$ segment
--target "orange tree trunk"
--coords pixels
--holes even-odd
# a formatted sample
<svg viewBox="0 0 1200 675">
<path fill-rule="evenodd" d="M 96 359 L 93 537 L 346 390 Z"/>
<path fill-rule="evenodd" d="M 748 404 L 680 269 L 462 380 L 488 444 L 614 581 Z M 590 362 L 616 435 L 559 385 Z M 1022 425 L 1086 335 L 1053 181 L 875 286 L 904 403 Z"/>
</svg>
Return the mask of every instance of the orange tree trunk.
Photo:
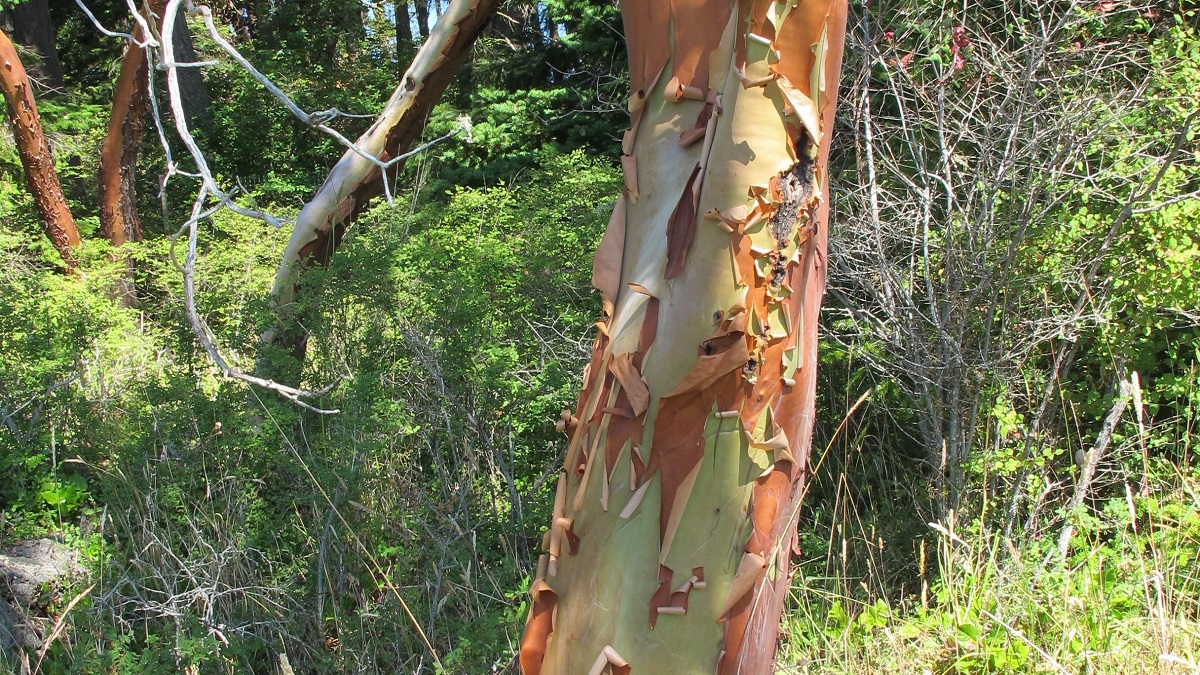
<svg viewBox="0 0 1200 675">
<path fill-rule="evenodd" d="M 562 414 L 570 442 L 531 594 L 534 601 L 519 657 L 525 674 L 676 673 L 762 674 L 771 672 L 783 602 L 787 595 L 799 502 L 806 482 L 814 411 L 817 321 L 824 286 L 828 188 L 825 172 L 846 20 L 845 0 L 622 0 L 630 63 L 632 125 L 622 142 L 625 186 L 595 258 L 593 283 L 602 293 L 604 311 L 577 407 Z"/>
<path fill-rule="evenodd" d="M 127 241 L 141 241 L 142 235 L 135 204 L 135 173 L 148 97 L 148 66 L 145 50 L 136 43 L 145 39 L 141 26 L 137 24 L 133 33 L 135 40 L 128 45 L 122 60 L 114 94 L 113 107 L 99 163 L 99 213 L 102 233 L 116 247 Z M 154 16 L 161 17 L 165 0 L 155 0 L 149 4 L 152 17 L 147 17 L 148 21 L 154 21 Z"/>
<path fill-rule="evenodd" d="M 50 147 L 44 135 L 26 73 L 8 36 L 0 30 L 0 83 L 7 105 L 10 121 L 27 182 L 47 234 L 68 266 L 72 265 L 73 249 L 81 245 L 79 235 L 58 180 Z"/>
</svg>

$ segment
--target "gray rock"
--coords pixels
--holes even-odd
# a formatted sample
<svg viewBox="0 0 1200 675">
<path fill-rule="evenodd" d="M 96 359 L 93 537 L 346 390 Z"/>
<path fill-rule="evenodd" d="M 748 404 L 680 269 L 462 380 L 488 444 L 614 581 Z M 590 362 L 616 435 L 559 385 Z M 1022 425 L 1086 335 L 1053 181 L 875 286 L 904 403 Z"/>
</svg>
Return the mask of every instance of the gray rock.
<svg viewBox="0 0 1200 675">
<path fill-rule="evenodd" d="M 45 538 L 22 542 L 0 553 L 0 598 L 10 599 L 26 610 L 41 604 L 43 590 L 58 585 L 67 578 L 82 572 L 76 552 L 54 539 Z"/>
<path fill-rule="evenodd" d="M 29 624 L 21 613 L 11 607 L 7 601 L 0 599 L 0 651 L 12 654 L 14 647 L 22 648 L 28 652 L 40 648 L 41 640 L 35 627 Z"/>
<path fill-rule="evenodd" d="M 25 649 L 26 653 L 37 650 L 43 642 L 40 627 L 47 622 L 42 611 L 69 578 L 84 573 L 76 552 L 55 539 L 45 538 L 21 542 L 0 553 L 0 651 L 12 654 L 15 648 Z"/>
</svg>

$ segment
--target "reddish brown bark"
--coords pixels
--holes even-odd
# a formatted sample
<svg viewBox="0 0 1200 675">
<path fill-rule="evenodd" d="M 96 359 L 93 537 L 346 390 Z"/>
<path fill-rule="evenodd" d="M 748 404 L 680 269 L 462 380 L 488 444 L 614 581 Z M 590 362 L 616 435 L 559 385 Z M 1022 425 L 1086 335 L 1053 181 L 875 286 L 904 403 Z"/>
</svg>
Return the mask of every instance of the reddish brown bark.
<svg viewBox="0 0 1200 675">
<path fill-rule="evenodd" d="M 73 266 L 73 250 L 82 243 L 58 180 L 50 147 L 45 137 L 26 73 L 8 36 L 0 30 L 0 87 L 3 91 L 15 140 L 25 173 L 27 185 L 33 197 L 46 233 L 68 266 Z"/>
<path fill-rule="evenodd" d="M 142 235 L 135 204 L 135 172 L 141 144 L 141 137 L 148 98 L 148 66 L 145 49 L 137 44 L 145 39 L 140 22 L 133 32 L 135 40 L 129 44 L 123 57 L 114 93 L 113 106 L 99 165 L 99 214 L 102 234 L 116 247 L 128 241 L 141 241 Z M 153 15 L 161 17 L 165 0 L 156 0 L 148 7 Z"/>
</svg>

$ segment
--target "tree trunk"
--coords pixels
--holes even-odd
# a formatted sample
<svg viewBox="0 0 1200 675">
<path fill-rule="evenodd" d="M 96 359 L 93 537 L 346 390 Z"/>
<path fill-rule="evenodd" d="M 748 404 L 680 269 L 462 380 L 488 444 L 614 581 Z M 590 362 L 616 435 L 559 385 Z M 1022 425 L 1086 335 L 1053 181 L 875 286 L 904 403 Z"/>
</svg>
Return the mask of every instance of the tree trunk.
<svg viewBox="0 0 1200 675">
<path fill-rule="evenodd" d="M 411 14 L 408 2 L 402 2 L 396 1 L 394 5 L 394 12 L 396 43 L 397 65 L 402 72 L 412 52 L 413 40 L 411 25 Z"/>
<path fill-rule="evenodd" d="M 145 113 L 148 100 L 148 67 L 145 50 L 136 43 L 145 39 L 140 24 L 136 24 L 133 34 L 136 42 L 130 42 L 123 57 L 114 93 L 113 107 L 99 163 L 99 215 L 102 235 L 108 238 L 115 247 L 127 241 L 141 241 L 142 234 L 136 211 L 135 196 L 135 174 Z M 150 10 L 157 18 L 162 16 L 164 0 L 154 0 L 150 5 Z"/>
<path fill-rule="evenodd" d="M 207 129 L 211 124 L 211 101 L 204 83 L 201 69 L 193 67 L 179 69 L 178 73 L 183 107 L 186 120 L 191 128 Z M 177 15 L 175 29 L 172 33 L 172 49 L 178 63 L 190 63 L 198 61 L 190 31 L 186 28 L 186 14 L 181 12 Z M 159 0 L 155 0 L 162 4 L 166 3 Z"/>
<path fill-rule="evenodd" d="M 422 40 L 426 40 L 429 36 L 430 32 L 429 25 L 429 4 L 430 0 L 416 0 L 415 4 L 418 28 L 418 32 Z"/>
<path fill-rule="evenodd" d="M 378 166 L 351 150 L 347 150 L 309 203 L 302 209 L 277 273 L 272 293 L 282 330 L 270 330 L 263 337 L 264 344 L 274 344 L 289 350 L 302 360 L 306 339 L 303 329 L 290 320 L 301 270 L 313 265 L 326 265 L 339 244 L 347 226 L 383 191 L 382 176 Z M 404 153 L 422 133 L 427 117 L 499 4 L 500 0 L 454 0 L 421 48 L 379 118 L 355 143 L 358 147 L 385 162 Z M 402 162 L 389 169 L 389 176 L 394 177 Z"/>
<path fill-rule="evenodd" d="M 745 0 L 675 0 L 660 2 L 621 2 L 630 62 L 632 125 L 622 144 L 626 186 L 595 257 L 593 283 L 601 292 L 605 309 L 575 412 L 563 411 L 570 442 L 531 596 L 534 602 L 519 657 L 526 675 L 675 672 L 761 675 L 771 672 L 783 602 L 787 596 L 799 503 L 808 477 L 814 403 L 818 312 L 824 287 L 828 181 L 826 172 L 846 18 L 845 0 L 801 0 L 795 5 Z"/>
<path fill-rule="evenodd" d="M 73 251 L 82 243 L 58 180 L 50 147 L 44 135 L 27 75 L 19 60 L 14 47 L 7 35 L 0 31 L 0 87 L 3 91 L 16 144 L 25 173 L 27 183 L 47 234 L 69 268 L 73 266 Z"/>
<path fill-rule="evenodd" d="M 65 87 L 62 67 L 57 54 L 55 30 L 51 19 L 47 0 L 26 0 L 4 11 L 0 20 L 4 30 L 11 32 L 12 40 L 37 54 L 39 62 L 31 65 L 28 70 L 35 80 L 48 94 L 53 95 L 62 92 Z"/>
</svg>

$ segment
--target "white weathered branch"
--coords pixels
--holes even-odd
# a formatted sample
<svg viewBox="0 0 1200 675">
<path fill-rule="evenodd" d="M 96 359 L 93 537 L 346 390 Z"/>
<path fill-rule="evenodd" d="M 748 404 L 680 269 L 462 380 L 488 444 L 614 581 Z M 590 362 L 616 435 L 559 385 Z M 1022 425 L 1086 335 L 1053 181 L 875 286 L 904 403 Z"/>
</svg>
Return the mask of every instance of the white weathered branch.
<svg viewBox="0 0 1200 675">
<path fill-rule="evenodd" d="M 178 74 L 180 65 L 176 63 L 173 52 L 173 33 L 176 23 L 175 19 L 184 0 L 169 0 L 164 12 L 161 44 L 162 64 L 166 68 L 169 100 L 177 132 L 196 164 L 201 186 L 193 203 L 191 215 L 181 228 L 176 238 L 186 231 L 188 238 L 187 253 L 182 267 L 185 295 L 185 308 L 189 323 L 203 348 L 211 357 L 223 376 L 274 391 L 304 408 L 320 413 L 334 413 L 338 411 L 318 408 L 309 404 L 304 400 L 327 394 L 337 382 L 319 391 L 304 390 L 240 372 L 226 361 L 211 339 L 207 326 L 197 311 L 195 301 L 195 273 L 199 222 L 222 208 L 228 208 L 240 214 L 259 219 L 279 227 L 281 221 L 268 213 L 243 207 L 233 202 L 233 193 L 224 191 L 214 178 L 205 158 L 188 127 L 182 104 Z M 217 206 L 205 210 L 205 205 L 210 196 L 217 198 Z M 165 135 L 161 133 L 161 122 L 157 119 L 158 109 L 155 105 L 156 124 L 160 125 L 160 138 L 165 142 Z M 171 163 L 164 185 L 171 172 L 178 172 Z"/>
<path fill-rule="evenodd" d="M 497 5 L 499 0 L 453 0 L 416 56 L 379 117 L 339 160 L 311 201 L 302 209 L 277 272 L 272 294 L 278 312 L 288 312 L 293 303 L 298 270 L 302 260 L 318 241 L 332 234 L 335 227 L 348 221 L 373 195 L 374 181 L 380 181 L 383 194 L 390 199 L 391 192 L 386 171 L 411 155 L 430 147 L 428 143 L 404 154 L 403 137 L 417 138 L 428 113 Z M 273 343 L 277 335 L 274 329 L 263 335 L 263 343 Z M 307 121 L 307 114 L 293 106 L 293 113 Z"/>
</svg>

